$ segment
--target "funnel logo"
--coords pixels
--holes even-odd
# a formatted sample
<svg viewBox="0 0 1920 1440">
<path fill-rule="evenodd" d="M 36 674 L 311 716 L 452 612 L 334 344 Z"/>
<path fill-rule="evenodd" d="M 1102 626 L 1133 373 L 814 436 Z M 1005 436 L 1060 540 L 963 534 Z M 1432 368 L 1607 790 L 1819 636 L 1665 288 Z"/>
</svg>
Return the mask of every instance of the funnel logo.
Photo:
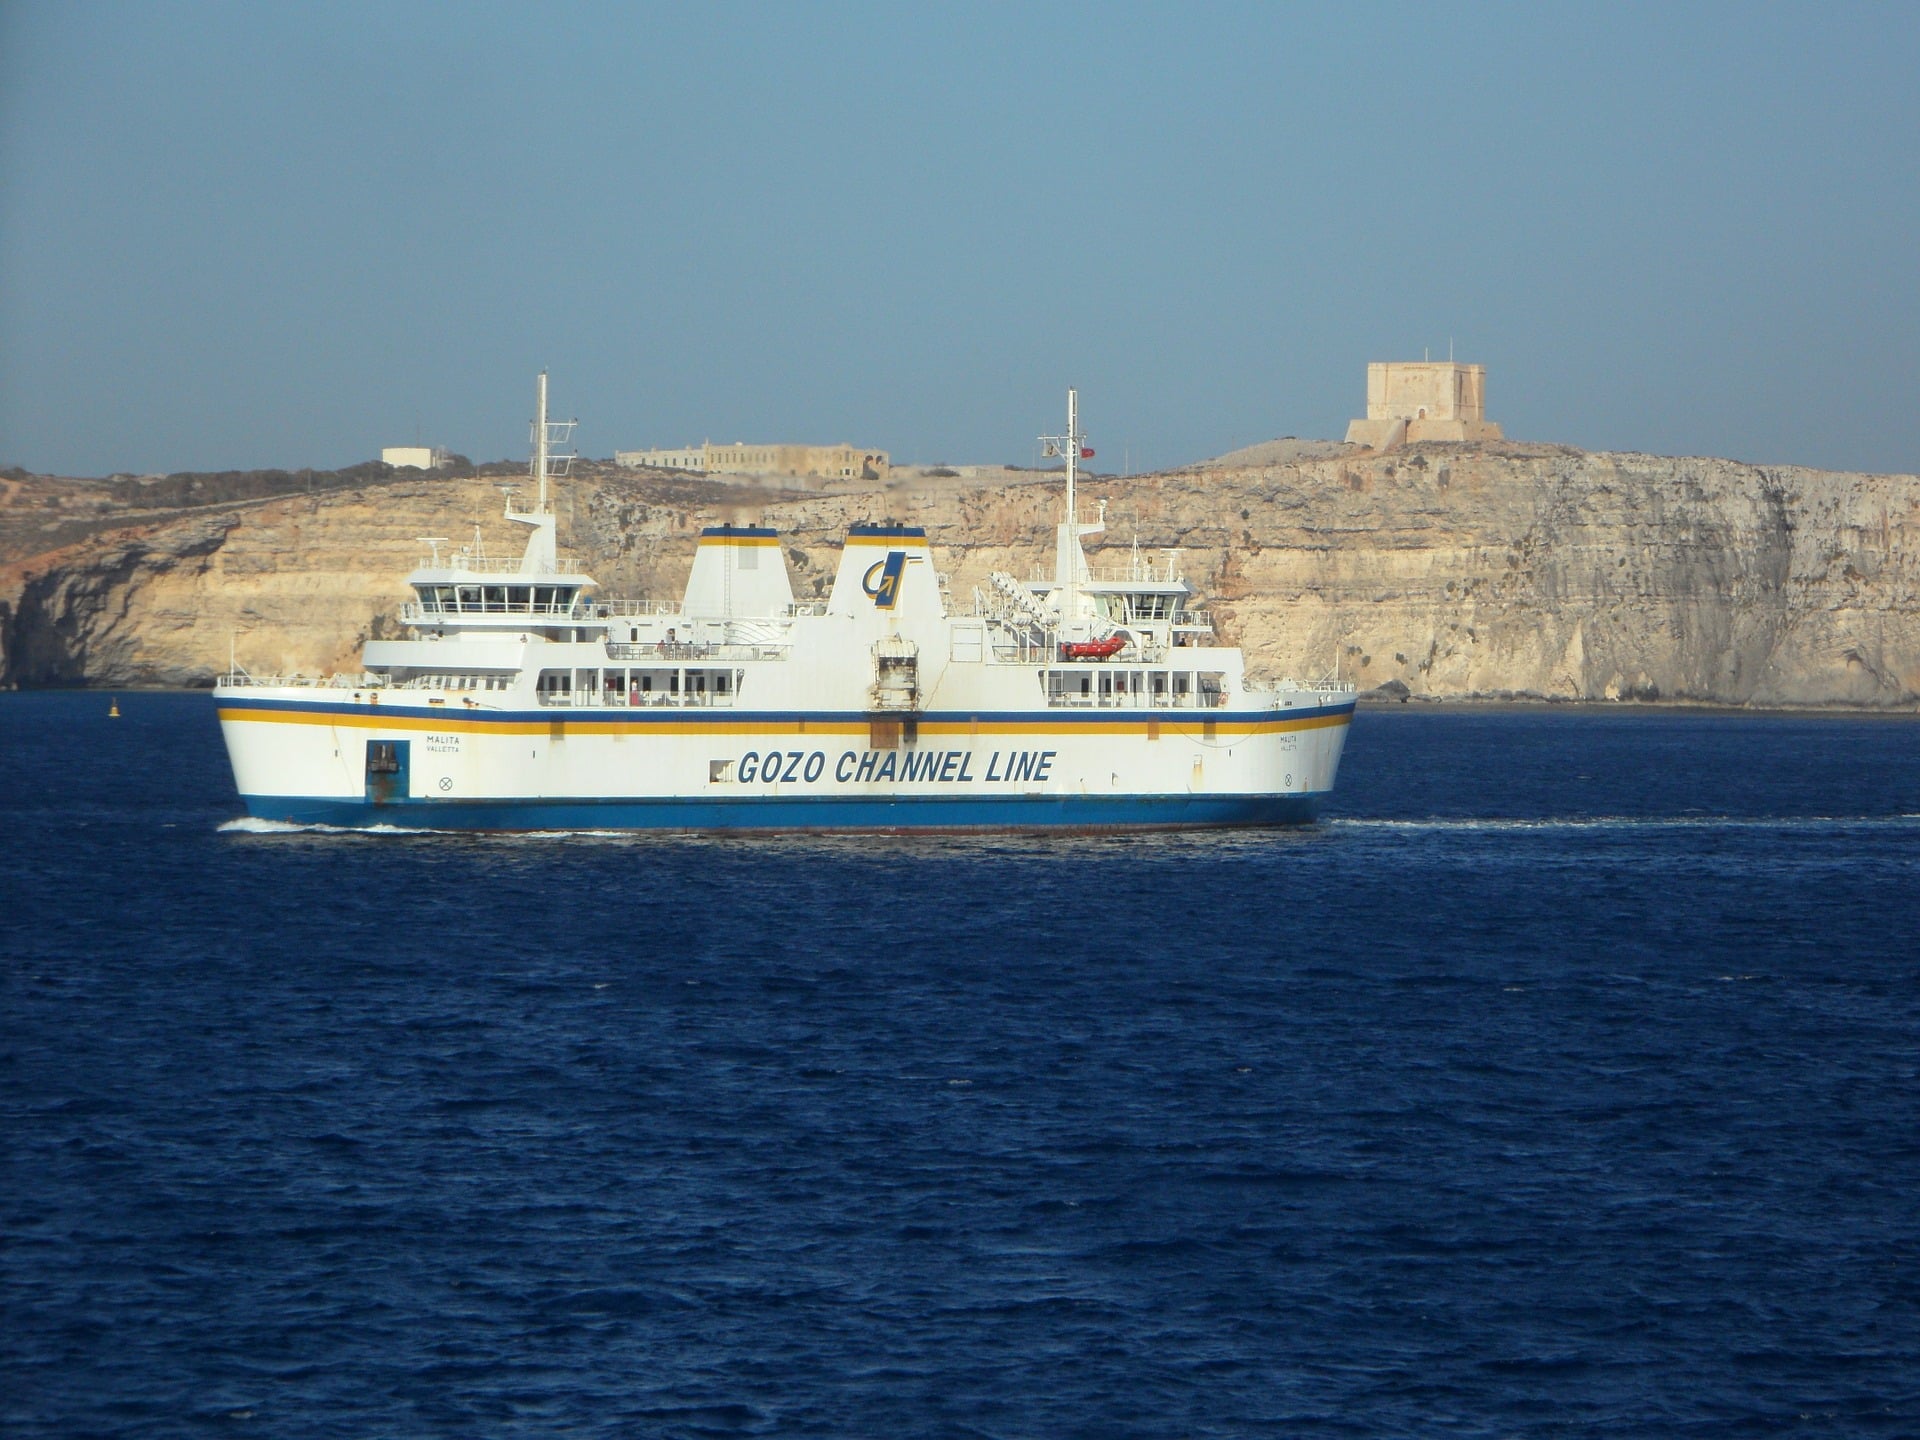
<svg viewBox="0 0 1920 1440">
<path fill-rule="evenodd" d="M 888 552 L 884 560 L 876 562 L 868 568 L 862 582 L 863 591 L 874 600 L 876 608 L 893 609 L 899 597 L 899 589 L 906 556 L 904 550 Z"/>
</svg>

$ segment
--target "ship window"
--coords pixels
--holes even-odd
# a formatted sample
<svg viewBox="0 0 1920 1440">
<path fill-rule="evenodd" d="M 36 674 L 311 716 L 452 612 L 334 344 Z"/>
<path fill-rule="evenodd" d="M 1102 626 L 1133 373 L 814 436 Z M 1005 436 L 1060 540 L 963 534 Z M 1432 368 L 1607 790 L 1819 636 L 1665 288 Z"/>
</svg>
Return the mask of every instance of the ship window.
<svg viewBox="0 0 1920 1440">
<path fill-rule="evenodd" d="M 458 591 L 458 602 L 461 609 L 466 610 L 478 611 L 481 607 L 481 594 L 480 587 L 474 586 L 459 586 Z"/>
<path fill-rule="evenodd" d="M 543 612 L 550 611 L 553 605 L 554 589 L 550 586 L 536 586 L 533 590 L 533 602 L 536 609 Z"/>
<path fill-rule="evenodd" d="M 515 611 L 525 611 L 529 604 L 529 588 L 525 586 L 516 586 L 509 589 L 511 608 Z"/>
<path fill-rule="evenodd" d="M 1091 671 L 1081 670 L 1048 670 L 1046 674 L 1046 691 L 1049 699 L 1057 703 L 1071 703 L 1083 699 L 1091 699 L 1094 691 L 1093 675 Z M 1110 677 L 1109 672 L 1102 672 L 1102 693 L 1109 693 Z"/>
<path fill-rule="evenodd" d="M 485 590 L 486 611 L 497 613 L 502 612 L 506 609 L 505 587 L 499 586 L 487 586 Z"/>
</svg>

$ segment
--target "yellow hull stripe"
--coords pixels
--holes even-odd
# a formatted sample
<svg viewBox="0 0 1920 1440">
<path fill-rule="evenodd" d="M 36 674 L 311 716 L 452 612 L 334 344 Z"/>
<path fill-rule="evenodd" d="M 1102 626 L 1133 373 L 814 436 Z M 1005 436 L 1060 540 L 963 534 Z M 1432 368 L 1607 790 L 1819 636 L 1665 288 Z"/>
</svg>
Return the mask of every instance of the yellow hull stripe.
<svg viewBox="0 0 1920 1440">
<path fill-rule="evenodd" d="M 643 716 L 629 719 L 590 719 L 559 715 L 550 720 L 492 720 L 463 709 L 432 715 L 371 706 L 360 712 L 310 712 L 224 707 L 217 712 L 222 723 L 286 724 L 372 730 L 493 735 L 553 735 L 604 735 L 743 736 L 766 735 L 869 735 L 868 720 L 721 719 L 669 720 Z M 1099 722 L 1047 717 L 1030 720 L 961 720 L 919 721 L 919 736 L 1079 735 L 1084 736 L 1146 736 L 1156 723 L 1161 733 L 1188 738 L 1205 738 L 1206 721 L 1183 714 Z M 1351 716 L 1338 714 L 1296 718 L 1213 722 L 1213 738 L 1274 734 L 1346 726 Z"/>
</svg>

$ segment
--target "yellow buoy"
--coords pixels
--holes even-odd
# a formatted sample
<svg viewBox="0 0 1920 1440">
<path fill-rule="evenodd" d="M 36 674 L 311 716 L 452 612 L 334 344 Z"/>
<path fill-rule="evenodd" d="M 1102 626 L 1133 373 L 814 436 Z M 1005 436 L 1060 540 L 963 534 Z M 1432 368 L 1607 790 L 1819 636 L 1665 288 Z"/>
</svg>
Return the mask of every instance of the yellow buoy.
<svg viewBox="0 0 1920 1440">
<path fill-rule="evenodd" d="M 120 712 L 117 705 L 117 696 L 110 703 L 109 718 L 120 718 Z"/>
</svg>

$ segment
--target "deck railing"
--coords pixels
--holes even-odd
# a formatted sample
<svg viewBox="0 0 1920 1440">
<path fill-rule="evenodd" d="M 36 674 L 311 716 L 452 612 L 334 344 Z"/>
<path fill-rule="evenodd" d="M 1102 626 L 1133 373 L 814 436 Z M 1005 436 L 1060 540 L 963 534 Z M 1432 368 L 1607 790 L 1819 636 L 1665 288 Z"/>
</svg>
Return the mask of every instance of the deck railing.
<svg viewBox="0 0 1920 1440">
<path fill-rule="evenodd" d="M 1223 692 L 1190 692 L 1172 693 L 1130 692 L 1106 694 L 1071 692 L 1046 695 L 1047 706 L 1057 708 L 1134 708 L 1157 709 L 1206 709 L 1223 707 L 1229 698 Z"/>
<path fill-rule="evenodd" d="M 543 707 L 581 709 L 608 708 L 732 708 L 736 699 L 734 692 L 694 691 L 685 692 L 651 691 L 634 692 L 610 691 L 597 694 L 589 691 L 573 692 L 538 692 L 536 702 Z"/>
<path fill-rule="evenodd" d="M 627 662 L 705 660 L 786 660 L 792 647 L 787 643 L 742 644 L 716 643 L 632 643 L 607 641 L 604 647 L 609 659 Z"/>
<path fill-rule="evenodd" d="M 530 602 L 519 604 L 501 600 L 497 601 L 477 601 L 469 603 L 407 602 L 402 605 L 400 615 L 402 623 L 412 625 L 429 624 L 450 618 L 463 618 L 481 615 L 521 616 L 574 621 L 595 618 L 591 612 L 597 607 L 586 603 L 541 605 Z"/>
<path fill-rule="evenodd" d="M 258 675 L 236 668 L 222 675 L 219 681 L 221 685 L 232 688 L 248 687 L 265 688 L 317 688 L 350 689 L 384 688 L 384 681 L 370 683 L 363 677 L 352 677 L 343 675 L 311 676 L 298 674 L 278 675 Z"/>
</svg>

